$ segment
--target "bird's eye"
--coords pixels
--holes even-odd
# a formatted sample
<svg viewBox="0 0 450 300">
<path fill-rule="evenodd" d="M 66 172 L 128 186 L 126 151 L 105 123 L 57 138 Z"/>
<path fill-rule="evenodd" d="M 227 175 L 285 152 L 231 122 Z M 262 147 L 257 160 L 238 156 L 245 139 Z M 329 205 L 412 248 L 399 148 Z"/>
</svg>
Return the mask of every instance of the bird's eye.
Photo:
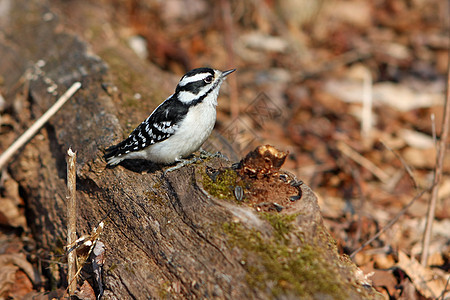
<svg viewBox="0 0 450 300">
<path fill-rule="evenodd" d="M 210 83 L 213 81 L 213 77 L 214 76 L 210 75 L 204 79 L 204 82 L 209 84 Z"/>
</svg>

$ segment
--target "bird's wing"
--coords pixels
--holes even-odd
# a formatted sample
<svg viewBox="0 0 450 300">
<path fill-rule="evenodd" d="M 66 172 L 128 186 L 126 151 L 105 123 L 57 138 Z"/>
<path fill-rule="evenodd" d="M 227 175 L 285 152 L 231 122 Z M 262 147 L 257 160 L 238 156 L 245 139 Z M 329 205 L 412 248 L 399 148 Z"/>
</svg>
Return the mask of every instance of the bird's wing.
<svg viewBox="0 0 450 300">
<path fill-rule="evenodd" d="M 188 108 L 186 105 L 171 105 L 170 101 L 176 101 L 169 98 L 158 106 L 149 117 L 138 126 L 129 136 L 129 137 L 118 144 L 110 147 L 106 151 L 105 157 L 108 161 L 110 158 L 141 150 L 156 143 L 166 140 L 176 132 L 178 125 L 184 118 L 187 112 Z"/>
</svg>

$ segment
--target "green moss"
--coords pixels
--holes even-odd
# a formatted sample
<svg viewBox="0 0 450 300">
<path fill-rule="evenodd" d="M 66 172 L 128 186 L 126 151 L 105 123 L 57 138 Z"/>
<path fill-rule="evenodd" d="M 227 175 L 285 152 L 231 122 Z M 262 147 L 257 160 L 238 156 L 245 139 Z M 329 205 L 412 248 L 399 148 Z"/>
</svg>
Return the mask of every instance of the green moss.
<svg viewBox="0 0 450 300">
<path fill-rule="evenodd" d="M 122 127 L 126 128 L 124 131 L 124 136 L 127 136 L 131 130 L 140 124 L 127 124 L 125 123 L 130 114 L 141 111 L 151 111 L 158 104 L 167 97 L 167 91 L 162 89 L 160 84 L 148 81 L 148 77 L 144 74 L 140 73 L 141 70 L 131 69 L 129 64 L 115 48 L 105 48 L 99 54 L 108 64 L 114 77 L 112 78 L 120 93 L 119 99 L 121 99 L 119 114 L 122 121 Z M 137 93 L 141 93 L 142 99 L 137 99 L 133 96 Z"/>
<path fill-rule="evenodd" d="M 160 189 L 162 186 L 161 181 L 157 181 L 153 184 L 152 188 L 156 190 Z"/>
<path fill-rule="evenodd" d="M 141 101 L 140 101 L 133 96 L 127 96 L 126 98 L 125 96 L 124 106 L 132 108 L 139 108 L 141 105 Z"/>
<path fill-rule="evenodd" d="M 243 183 L 237 181 L 238 177 L 237 173 L 231 169 L 226 169 L 219 171 L 214 180 L 203 171 L 203 186 L 206 191 L 211 195 L 220 199 L 232 200 L 240 203 L 234 196 L 234 191 L 237 185 L 243 188 Z"/>
<path fill-rule="evenodd" d="M 106 48 L 101 52 L 99 53 L 102 58 L 107 62 L 109 66 L 113 71 L 116 77 L 115 82 L 120 92 L 126 94 L 133 95 L 133 81 L 139 79 L 135 77 L 135 73 L 130 71 L 128 66 L 124 65 L 125 63 L 117 54 L 114 49 L 110 48 Z"/>
<path fill-rule="evenodd" d="M 171 286 L 170 282 L 164 281 L 159 287 L 158 291 L 159 299 L 166 299 L 170 296 L 168 291 Z"/>
<path fill-rule="evenodd" d="M 227 236 L 229 242 L 243 250 L 243 265 L 248 270 L 247 281 L 252 287 L 265 290 L 270 287 L 272 296 L 276 297 L 291 294 L 303 298 L 312 298 L 317 293 L 327 294 L 336 299 L 346 299 L 347 295 L 343 284 L 337 280 L 341 277 L 336 268 L 330 260 L 326 249 L 317 244 L 305 244 L 301 246 L 293 245 L 286 233 L 300 235 L 292 231 L 292 225 L 290 224 L 296 215 L 281 215 L 264 213 L 260 215 L 267 220 L 274 228 L 274 237 L 265 237 L 258 231 L 246 228 L 238 223 L 224 223 L 222 227 Z"/>
<path fill-rule="evenodd" d="M 160 206 L 164 206 L 167 205 L 167 200 L 163 197 L 160 196 L 157 192 L 153 191 L 145 191 L 144 194 L 149 202 L 155 203 L 156 204 Z"/>
<path fill-rule="evenodd" d="M 260 217 L 268 221 L 272 226 L 274 230 L 274 237 L 276 238 L 277 242 L 281 241 L 285 243 L 289 241 L 288 234 L 292 231 L 294 227 L 292 223 L 296 218 L 299 214 L 289 214 L 291 215 L 284 214 L 264 212 L 260 212 Z"/>
<path fill-rule="evenodd" d="M 65 249 L 66 245 L 67 245 L 65 240 L 58 236 L 54 244 L 55 245 L 52 250 L 54 254 L 59 255 L 64 255 L 66 250 Z"/>
<path fill-rule="evenodd" d="M 123 266 L 126 271 L 134 275 L 136 274 L 136 268 L 135 264 L 131 263 L 124 263 Z"/>
<path fill-rule="evenodd" d="M 118 53 L 116 48 L 105 48 L 99 54 L 108 64 L 114 76 L 114 83 L 117 87 L 127 104 L 133 107 L 140 107 L 144 101 L 135 99 L 134 96 L 136 92 L 139 92 L 146 101 L 154 101 L 155 105 L 167 98 L 167 90 L 162 89 L 159 81 L 149 82 L 146 74 L 142 74 L 143 70 L 138 70 L 131 68 L 129 62 L 125 60 L 122 55 Z"/>
<path fill-rule="evenodd" d="M 107 273 L 108 271 L 110 275 L 111 273 L 109 272 L 113 272 L 118 266 L 117 264 L 113 263 L 112 263 L 110 267 L 107 271 Z"/>
</svg>

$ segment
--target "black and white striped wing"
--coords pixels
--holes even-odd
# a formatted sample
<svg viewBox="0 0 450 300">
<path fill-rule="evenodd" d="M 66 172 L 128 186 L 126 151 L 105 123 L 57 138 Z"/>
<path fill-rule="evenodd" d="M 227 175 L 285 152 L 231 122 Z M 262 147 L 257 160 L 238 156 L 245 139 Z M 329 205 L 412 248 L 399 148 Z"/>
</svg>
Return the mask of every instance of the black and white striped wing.
<svg viewBox="0 0 450 300">
<path fill-rule="evenodd" d="M 179 126 L 178 126 L 185 116 L 187 112 L 188 108 L 186 105 L 173 105 L 171 98 L 169 98 L 156 108 L 154 112 L 131 133 L 128 138 L 116 145 L 106 149 L 105 159 L 108 161 L 113 158 L 118 157 L 133 152 L 139 151 L 159 142 L 161 142 L 167 139 L 175 133 Z"/>
</svg>

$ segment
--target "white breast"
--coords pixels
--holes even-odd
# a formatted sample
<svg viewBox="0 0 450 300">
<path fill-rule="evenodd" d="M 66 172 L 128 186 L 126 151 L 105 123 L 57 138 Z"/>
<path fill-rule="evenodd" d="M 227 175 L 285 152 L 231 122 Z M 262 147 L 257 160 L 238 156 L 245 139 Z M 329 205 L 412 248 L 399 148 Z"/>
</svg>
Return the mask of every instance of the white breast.
<svg viewBox="0 0 450 300">
<path fill-rule="evenodd" d="M 179 127 L 175 134 L 164 141 L 153 145 L 139 152 L 144 155 L 146 159 L 159 163 L 164 163 L 169 164 L 188 156 L 192 153 L 199 149 L 209 136 L 214 127 L 216 119 L 216 106 L 211 103 L 211 99 L 204 99 L 204 101 L 193 107 L 191 107 L 189 112 L 182 122 L 179 125 Z"/>
</svg>

